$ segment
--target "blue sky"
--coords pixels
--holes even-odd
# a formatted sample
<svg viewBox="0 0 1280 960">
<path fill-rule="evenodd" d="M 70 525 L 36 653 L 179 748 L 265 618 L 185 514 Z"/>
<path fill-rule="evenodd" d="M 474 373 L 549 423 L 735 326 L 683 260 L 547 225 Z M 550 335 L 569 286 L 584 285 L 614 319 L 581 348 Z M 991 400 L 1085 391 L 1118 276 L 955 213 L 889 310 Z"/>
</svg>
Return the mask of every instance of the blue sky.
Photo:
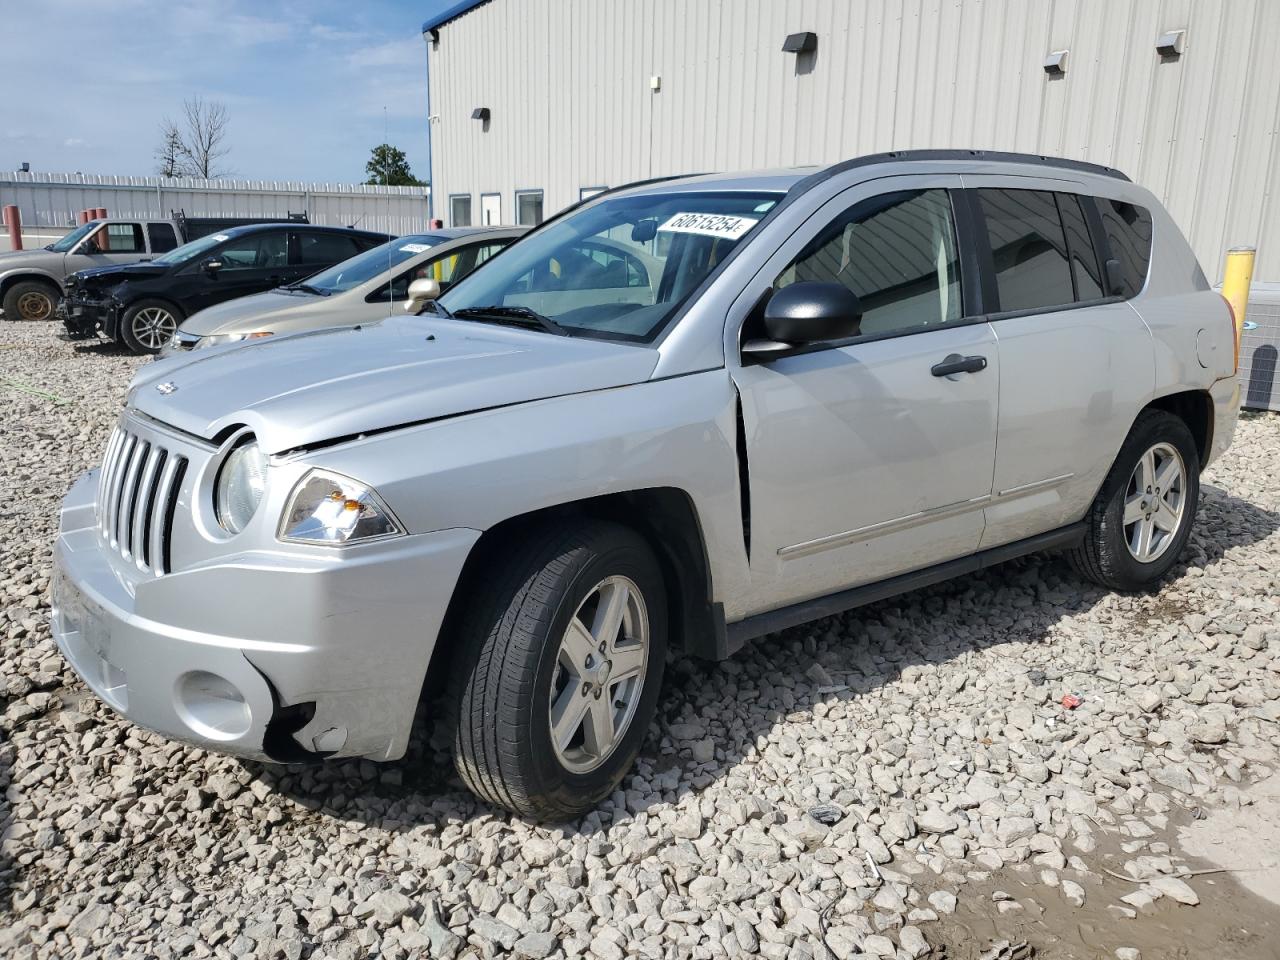
<svg viewBox="0 0 1280 960">
<path fill-rule="evenodd" d="M 184 98 L 196 94 L 226 104 L 230 117 L 228 164 L 236 176 L 256 179 L 361 182 L 371 148 L 385 137 L 405 151 L 415 174 L 424 179 L 428 173 L 426 63 L 420 25 L 434 9 L 447 6 L 450 0 L 306 0 L 219 0 L 215 3 L 186 0 L 0 0 L 5 70 L 0 86 L 0 169 L 15 169 L 25 160 L 36 170 L 112 174 L 154 174 L 161 117 L 180 118 Z"/>
</svg>

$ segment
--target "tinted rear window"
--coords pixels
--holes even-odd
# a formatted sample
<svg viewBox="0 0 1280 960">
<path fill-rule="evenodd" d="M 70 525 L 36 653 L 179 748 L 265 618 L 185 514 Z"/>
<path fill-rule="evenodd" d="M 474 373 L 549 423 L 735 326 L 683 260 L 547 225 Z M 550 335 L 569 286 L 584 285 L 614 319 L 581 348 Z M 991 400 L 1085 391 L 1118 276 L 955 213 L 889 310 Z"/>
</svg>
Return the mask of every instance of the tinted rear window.
<svg viewBox="0 0 1280 960">
<path fill-rule="evenodd" d="M 1074 194 L 1058 193 L 1057 198 L 1067 237 L 1077 301 L 1088 301 L 1103 297 L 1099 260 L 1078 198 Z"/>
<path fill-rule="evenodd" d="M 1075 299 L 1065 234 L 1053 193 L 1047 191 L 980 189 L 978 193 L 992 251 L 1000 311 L 1015 311 L 1071 304 Z"/>
<path fill-rule="evenodd" d="M 178 245 L 176 235 L 172 225 L 165 223 L 149 223 L 147 227 L 152 253 L 163 253 L 175 249 Z"/>
<path fill-rule="evenodd" d="M 1121 295 L 1127 298 L 1135 296 L 1144 286 L 1150 262 L 1152 235 L 1152 222 L 1150 214 L 1146 209 L 1127 202 L 1097 197 L 1096 202 L 1109 248 L 1111 258 L 1119 262 L 1119 275 L 1115 278 L 1119 285 Z"/>
</svg>

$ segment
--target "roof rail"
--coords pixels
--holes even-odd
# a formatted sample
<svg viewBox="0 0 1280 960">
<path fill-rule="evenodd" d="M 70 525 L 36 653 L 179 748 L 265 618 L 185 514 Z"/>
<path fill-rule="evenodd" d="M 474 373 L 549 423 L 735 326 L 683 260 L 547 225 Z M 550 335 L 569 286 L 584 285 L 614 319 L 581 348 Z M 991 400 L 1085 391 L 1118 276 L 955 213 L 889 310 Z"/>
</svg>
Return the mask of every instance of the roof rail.
<svg viewBox="0 0 1280 960">
<path fill-rule="evenodd" d="M 1004 151 L 969 149 L 914 149 L 887 152 L 861 156 L 838 162 L 813 175 L 823 179 L 846 170 L 868 165 L 897 161 L 917 162 L 932 161 L 982 161 L 1013 162 L 1065 169 L 1105 176 L 1129 182 L 1131 178 L 1115 168 L 1089 162 L 1049 156 Z"/>
</svg>

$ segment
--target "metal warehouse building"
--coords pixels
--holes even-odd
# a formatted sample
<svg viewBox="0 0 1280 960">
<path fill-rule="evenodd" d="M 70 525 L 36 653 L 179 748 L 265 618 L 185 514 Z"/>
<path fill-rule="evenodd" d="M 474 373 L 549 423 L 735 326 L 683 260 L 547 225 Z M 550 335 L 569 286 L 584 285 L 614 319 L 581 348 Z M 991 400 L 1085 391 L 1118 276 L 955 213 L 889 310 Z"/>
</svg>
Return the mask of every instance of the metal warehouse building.
<svg viewBox="0 0 1280 960">
<path fill-rule="evenodd" d="M 871 152 L 926 147 L 990 148 L 1063 156 L 1116 166 L 1163 198 L 1212 279 L 1220 274 L 1224 249 L 1242 243 L 1259 247 L 1256 279 L 1280 279 L 1280 0 L 484 0 L 456 4 L 422 25 L 427 48 L 434 213 L 448 224 L 532 222 L 607 186 L 668 174 L 824 163 Z"/>
</svg>

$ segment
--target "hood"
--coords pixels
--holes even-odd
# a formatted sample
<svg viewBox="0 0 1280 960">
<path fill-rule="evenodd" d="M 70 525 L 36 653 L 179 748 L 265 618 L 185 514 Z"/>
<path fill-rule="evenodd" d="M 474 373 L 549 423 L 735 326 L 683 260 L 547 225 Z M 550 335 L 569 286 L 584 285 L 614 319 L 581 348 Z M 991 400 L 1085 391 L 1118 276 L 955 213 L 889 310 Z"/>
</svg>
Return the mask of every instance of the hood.
<svg viewBox="0 0 1280 960">
<path fill-rule="evenodd" d="M 90 287 L 104 288 L 131 279 L 158 276 L 166 273 L 169 267 L 148 262 L 117 264 L 86 268 L 75 273 L 68 279 L 70 283 Z"/>
<path fill-rule="evenodd" d="M 205 336 L 216 333 L 240 332 L 244 329 L 259 329 L 268 321 L 283 314 L 288 315 L 304 311 L 324 301 L 324 297 L 299 291 L 281 292 L 270 291 L 227 301 L 207 308 L 196 313 L 182 323 L 181 328 L 184 333 L 200 336 Z"/>
<path fill-rule="evenodd" d="M 511 404 L 633 384 L 649 379 L 660 355 L 654 349 L 600 340 L 557 336 L 536 331 L 465 321 L 403 316 L 365 325 L 211 348 L 191 354 L 179 354 L 144 367 L 131 385 L 128 406 L 188 433 L 212 439 L 231 426 L 250 425 L 265 451 L 276 453 L 334 439 Z"/>
<path fill-rule="evenodd" d="M 17 267 L 24 267 L 28 268 L 46 266 L 50 268 L 61 267 L 64 255 L 40 248 L 17 251 L 8 251 L 0 252 L 0 274 Z"/>
</svg>

